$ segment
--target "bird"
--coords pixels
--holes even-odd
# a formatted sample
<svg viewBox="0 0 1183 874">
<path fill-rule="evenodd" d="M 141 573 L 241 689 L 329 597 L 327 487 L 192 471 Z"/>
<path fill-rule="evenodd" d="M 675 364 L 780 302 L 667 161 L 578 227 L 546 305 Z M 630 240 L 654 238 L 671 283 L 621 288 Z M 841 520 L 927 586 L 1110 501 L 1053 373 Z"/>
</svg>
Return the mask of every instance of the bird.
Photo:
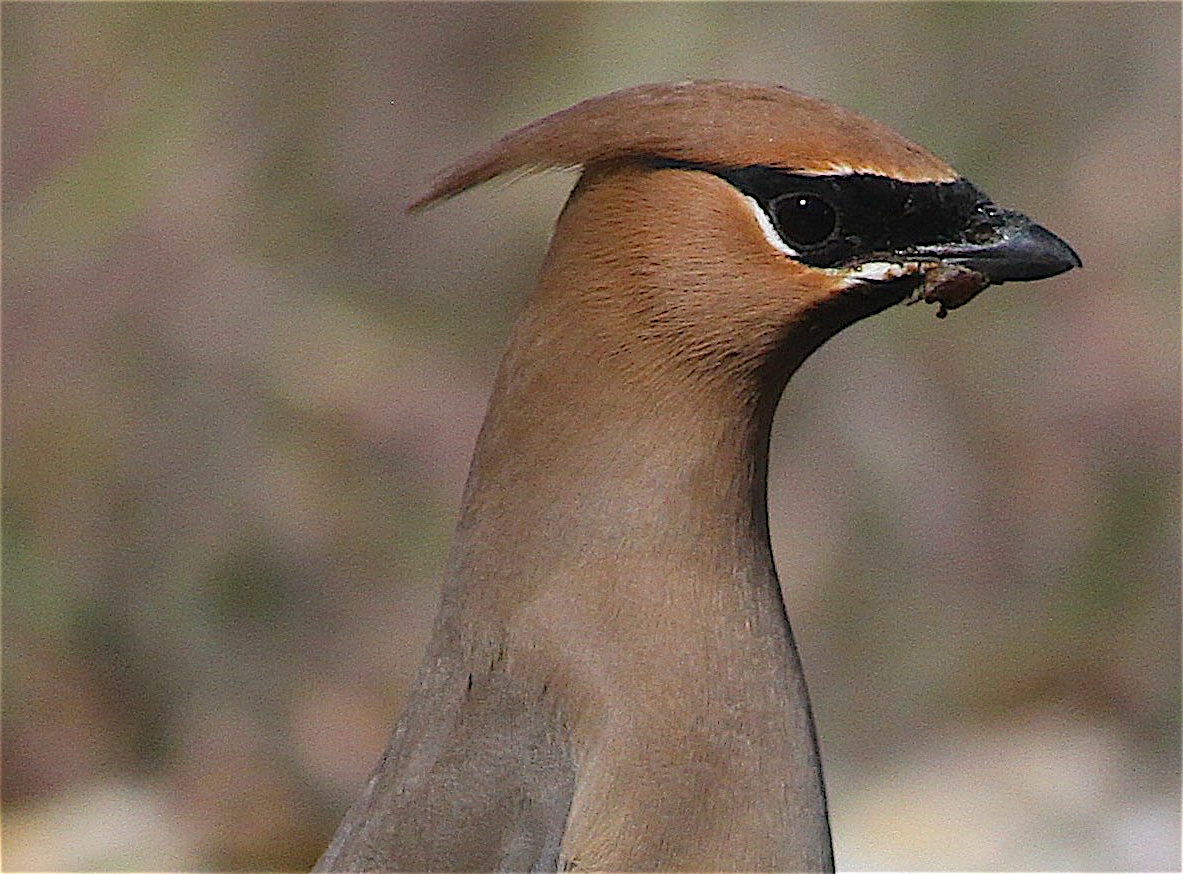
<svg viewBox="0 0 1183 874">
<path fill-rule="evenodd" d="M 473 455 L 428 652 L 388 746 L 315 870 L 520 871 L 833 870 L 834 860 L 817 732 L 769 540 L 767 486 L 770 423 L 788 379 L 809 355 L 842 328 L 902 302 L 926 301 L 943 317 L 992 284 L 1048 278 L 1082 265 L 1066 242 L 1020 213 L 1002 208 L 936 156 L 875 121 L 779 85 L 699 80 L 635 86 L 589 99 L 527 125 L 462 161 L 409 207 L 415 212 L 498 176 L 577 168 L 580 176 L 561 211 L 535 285 L 512 328 Z"/>
</svg>

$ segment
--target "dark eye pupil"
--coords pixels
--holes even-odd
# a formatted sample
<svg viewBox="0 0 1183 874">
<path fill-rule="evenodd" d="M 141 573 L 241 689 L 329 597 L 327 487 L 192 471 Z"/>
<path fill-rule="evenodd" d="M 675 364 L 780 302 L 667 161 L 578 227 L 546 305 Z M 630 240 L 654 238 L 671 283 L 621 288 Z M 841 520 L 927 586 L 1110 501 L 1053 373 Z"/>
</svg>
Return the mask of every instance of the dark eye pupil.
<svg viewBox="0 0 1183 874">
<path fill-rule="evenodd" d="M 815 245 L 827 239 L 836 227 L 836 215 L 834 209 L 821 197 L 810 194 L 789 194 L 776 200 L 773 205 L 774 215 L 778 229 L 787 242 L 804 246 Z"/>
</svg>

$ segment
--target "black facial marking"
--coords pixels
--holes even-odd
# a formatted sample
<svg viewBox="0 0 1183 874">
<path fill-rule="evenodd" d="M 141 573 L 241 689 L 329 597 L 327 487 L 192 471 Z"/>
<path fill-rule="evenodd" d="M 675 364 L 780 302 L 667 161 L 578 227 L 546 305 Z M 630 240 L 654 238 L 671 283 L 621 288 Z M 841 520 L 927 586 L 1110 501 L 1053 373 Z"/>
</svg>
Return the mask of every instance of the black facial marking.
<svg viewBox="0 0 1183 874">
<path fill-rule="evenodd" d="M 949 182 L 906 182 L 874 174 L 808 175 L 767 167 L 722 168 L 696 165 L 675 161 L 660 161 L 659 166 L 698 169 L 715 174 L 758 202 L 785 243 L 799 255 L 799 260 L 815 267 L 838 267 L 878 260 L 902 261 L 915 247 L 940 243 L 974 243 L 990 237 L 1000 220 L 1001 210 L 964 178 Z"/>
</svg>

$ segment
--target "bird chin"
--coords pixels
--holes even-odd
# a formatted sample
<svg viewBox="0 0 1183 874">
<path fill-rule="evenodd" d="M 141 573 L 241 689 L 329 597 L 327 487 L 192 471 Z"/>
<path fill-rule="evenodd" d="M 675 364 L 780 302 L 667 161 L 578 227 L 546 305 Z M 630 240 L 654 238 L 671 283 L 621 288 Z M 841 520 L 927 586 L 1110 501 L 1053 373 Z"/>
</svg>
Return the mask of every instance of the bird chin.
<svg viewBox="0 0 1183 874">
<path fill-rule="evenodd" d="M 962 306 L 991 284 L 990 279 L 981 273 L 960 265 L 937 261 L 908 261 L 903 263 L 889 262 L 867 262 L 855 269 L 848 278 L 876 286 L 882 290 L 903 291 L 902 300 L 908 305 L 921 302 L 938 305 L 937 318 L 944 318 L 950 310 Z"/>
<path fill-rule="evenodd" d="M 946 263 L 939 263 L 923 272 L 923 280 L 914 292 L 915 299 L 938 305 L 937 318 L 944 318 L 948 311 L 962 306 L 992 283 L 984 274 L 959 265 Z"/>
</svg>

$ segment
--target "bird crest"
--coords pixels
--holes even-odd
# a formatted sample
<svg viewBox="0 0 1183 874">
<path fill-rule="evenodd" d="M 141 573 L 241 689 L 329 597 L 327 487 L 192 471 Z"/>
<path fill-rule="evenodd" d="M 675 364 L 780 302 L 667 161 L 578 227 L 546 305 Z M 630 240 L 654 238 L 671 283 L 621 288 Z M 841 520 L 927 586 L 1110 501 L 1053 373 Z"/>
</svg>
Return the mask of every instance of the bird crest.
<svg viewBox="0 0 1183 874">
<path fill-rule="evenodd" d="M 855 113 L 781 86 L 722 81 L 692 81 L 643 85 L 589 99 L 520 128 L 464 160 L 440 177 L 429 191 L 408 207 L 416 210 L 504 174 L 591 166 L 599 163 L 630 158 L 666 159 L 719 168 L 762 166 L 800 173 L 823 175 L 876 174 L 913 182 L 943 182 L 955 180 L 958 174 L 938 158 L 888 128 Z"/>
</svg>

